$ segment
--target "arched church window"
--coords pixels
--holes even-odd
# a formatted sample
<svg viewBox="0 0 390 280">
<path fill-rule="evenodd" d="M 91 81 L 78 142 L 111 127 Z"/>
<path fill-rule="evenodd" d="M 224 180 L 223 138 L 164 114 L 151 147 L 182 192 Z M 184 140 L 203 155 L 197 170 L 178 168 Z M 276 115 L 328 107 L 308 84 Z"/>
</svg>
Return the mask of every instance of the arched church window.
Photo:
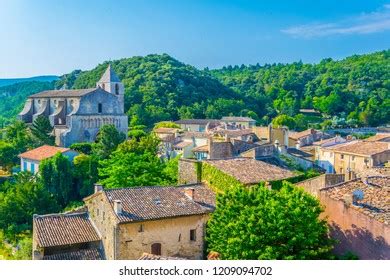
<svg viewBox="0 0 390 280">
<path fill-rule="evenodd" d="M 99 103 L 98 106 L 98 113 L 102 113 L 102 103 Z"/>
<path fill-rule="evenodd" d="M 116 95 L 119 95 L 119 85 L 117 84 L 115 84 L 115 91 Z"/>
</svg>

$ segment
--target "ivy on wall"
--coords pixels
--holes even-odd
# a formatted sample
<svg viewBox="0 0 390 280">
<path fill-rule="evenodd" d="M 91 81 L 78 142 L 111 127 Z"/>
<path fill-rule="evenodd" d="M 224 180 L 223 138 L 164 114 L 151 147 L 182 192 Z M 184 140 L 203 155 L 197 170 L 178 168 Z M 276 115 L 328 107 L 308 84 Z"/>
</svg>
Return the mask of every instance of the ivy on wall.
<svg viewBox="0 0 390 280">
<path fill-rule="evenodd" d="M 206 181 L 208 184 L 215 192 L 220 193 L 224 192 L 229 189 L 236 186 L 240 187 L 244 186 L 243 184 L 233 177 L 224 173 L 213 166 L 204 162 L 201 165 L 201 175 L 202 181 Z"/>
</svg>

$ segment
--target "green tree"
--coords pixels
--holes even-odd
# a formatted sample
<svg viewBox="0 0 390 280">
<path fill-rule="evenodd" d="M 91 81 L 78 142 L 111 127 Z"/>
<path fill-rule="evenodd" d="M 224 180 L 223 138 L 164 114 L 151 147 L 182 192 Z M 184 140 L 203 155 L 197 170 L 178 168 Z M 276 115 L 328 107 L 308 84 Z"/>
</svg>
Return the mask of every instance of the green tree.
<svg viewBox="0 0 390 280">
<path fill-rule="evenodd" d="M 293 117 L 291 117 L 287 115 L 281 114 L 283 115 L 279 115 L 272 120 L 272 125 L 275 127 L 287 126 L 289 129 L 293 129 L 296 127 L 296 123 Z"/>
<path fill-rule="evenodd" d="M 9 125 L 5 128 L 5 140 L 9 143 L 13 145 L 19 153 L 24 152 L 28 147 L 32 147 L 32 137 L 30 132 L 27 126 L 24 122 L 17 120 L 15 120 Z"/>
<path fill-rule="evenodd" d="M 125 140 L 126 136 L 122 133 L 118 131 L 114 125 L 103 125 L 100 129 L 97 138 L 97 142 L 93 144 L 92 149 L 94 154 L 96 154 L 100 159 L 104 159 L 108 158 L 111 153 L 116 149 L 119 144 Z"/>
<path fill-rule="evenodd" d="M 54 145 L 55 141 L 55 137 L 52 135 L 53 129 L 48 118 L 44 116 L 41 115 L 36 118 L 33 123 L 31 127 L 31 132 L 33 137 L 35 141 L 35 145 L 37 146 L 48 145 Z"/>
<path fill-rule="evenodd" d="M 99 168 L 99 175 L 102 179 L 100 182 L 108 188 L 131 187 L 138 186 L 163 185 L 171 184 L 175 179 L 170 176 L 174 176 L 169 170 L 165 170 L 166 164 L 157 157 L 157 148 L 159 141 L 156 137 L 150 135 L 141 138 L 138 142 L 136 139 L 131 139 L 119 145 L 116 151 L 112 153 L 109 159 L 101 161 L 101 168 Z"/>
<path fill-rule="evenodd" d="M 4 230 L 7 235 L 13 235 L 20 232 L 31 229 L 33 214 L 45 214 L 59 211 L 59 207 L 54 198 L 36 179 L 31 173 L 27 172 L 17 174 L 13 182 L 7 182 L 3 192 L 0 192 L 0 228 Z"/>
<path fill-rule="evenodd" d="M 16 148 L 11 144 L 4 141 L 0 140 L 0 167 L 3 167 L 5 170 L 10 171 L 13 165 L 17 164 L 18 160 L 17 156 L 18 152 Z"/>
<path fill-rule="evenodd" d="M 284 182 L 280 191 L 270 190 L 261 185 L 250 188 L 238 187 L 232 188 L 217 197 L 217 207 L 208 223 L 207 233 L 208 251 L 215 251 L 220 253 L 223 259 L 324 259 L 331 257 L 330 253 L 333 242 L 327 237 L 328 231 L 326 221 L 319 219 L 322 209 L 318 200 L 289 183 Z"/>
<path fill-rule="evenodd" d="M 68 158 L 60 153 L 57 153 L 54 157 L 41 161 L 39 168 L 40 181 L 45 189 L 54 195 L 57 200 L 58 204 L 64 207 L 77 195 L 73 189 L 72 178 L 73 180 L 72 173 L 71 164 Z"/>
<path fill-rule="evenodd" d="M 80 153 L 82 153 L 88 155 L 92 153 L 92 143 L 86 142 L 82 142 L 84 143 L 75 143 L 70 146 L 70 148 Z"/>
<path fill-rule="evenodd" d="M 94 185 L 98 180 L 98 160 L 96 156 L 92 155 L 80 154 L 74 158 L 73 163 L 74 163 L 73 174 L 75 181 L 76 187 L 78 191 L 79 197 L 82 198 L 87 196 L 93 193 L 93 189 Z"/>
<path fill-rule="evenodd" d="M 177 124 L 173 122 L 167 121 L 162 121 L 164 122 L 159 122 L 154 125 L 154 129 L 161 128 L 176 128 L 180 129 L 180 126 Z"/>
</svg>

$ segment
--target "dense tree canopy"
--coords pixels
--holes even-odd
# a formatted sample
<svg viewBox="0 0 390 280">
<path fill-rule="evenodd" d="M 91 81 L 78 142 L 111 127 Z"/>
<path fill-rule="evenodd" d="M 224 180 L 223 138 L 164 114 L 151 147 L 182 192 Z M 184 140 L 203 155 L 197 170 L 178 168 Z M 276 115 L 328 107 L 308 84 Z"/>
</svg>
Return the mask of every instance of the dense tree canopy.
<svg viewBox="0 0 390 280">
<path fill-rule="evenodd" d="M 318 201 L 310 195 L 288 183 L 285 181 L 280 191 L 270 190 L 261 185 L 251 188 L 236 187 L 228 190 L 223 194 L 217 196 L 217 209 L 212 215 L 208 224 L 207 233 L 208 251 L 215 251 L 221 254 L 222 259 L 323 259 L 329 257 L 333 242 L 327 238 L 328 229 L 325 221 L 318 218 L 322 210 Z"/>
<path fill-rule="evenodd" d="M 50 123 L 49 119 L 46 117 L 41 115 L 36 118 L 33 123 L 31 127 L 31 132 L 37 146 L 48 145 L 54 145 L 55 141 L 55 136 L 51 133 L 53 132 L 53 128 Z"/>
</svg>

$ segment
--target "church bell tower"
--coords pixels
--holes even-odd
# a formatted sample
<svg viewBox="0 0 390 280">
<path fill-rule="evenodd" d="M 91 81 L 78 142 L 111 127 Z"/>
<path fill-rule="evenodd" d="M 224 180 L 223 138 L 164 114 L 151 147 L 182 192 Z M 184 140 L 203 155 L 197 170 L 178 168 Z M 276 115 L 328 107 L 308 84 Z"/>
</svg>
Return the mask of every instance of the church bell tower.
<svg viewBox="0 0 390 280">
<path fill-rule="evenodd" d="M 106 70 L 100 79 L 97 83 L 96 86 L 101 88 L 106 91 L 116 95 L 119 101 L 121 110 L 121 113 L 124 113 L 124 86 L 117 75 L 111 67 L 110 63 Z"/>
</svg>

